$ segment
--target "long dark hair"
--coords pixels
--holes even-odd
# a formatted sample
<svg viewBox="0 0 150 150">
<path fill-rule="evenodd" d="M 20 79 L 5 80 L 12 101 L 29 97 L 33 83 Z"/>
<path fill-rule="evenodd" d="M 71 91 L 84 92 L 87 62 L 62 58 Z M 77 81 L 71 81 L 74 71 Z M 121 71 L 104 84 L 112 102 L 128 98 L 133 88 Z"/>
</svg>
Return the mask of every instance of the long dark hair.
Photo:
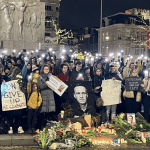
<svg viewBox="0 0 150 150">
<path fill-rule="evenodd" d="M 39 102 L 39 93 L 40 91 L 38 86 L 37 83 L 33 82 L 31 85 L 31 90 L 30 94 L 28 98 L 28 100 L 33 92 L 33 86 L 36 85 L 37 87 L 38 99 Z"/>
<path fill-rule="evenodd" d="M 40 72 L 40 74 L 44 74 L 44 68 L 47 67 L 49 68 L 49 73 L 50 71 L 50 67 L 49 66 L 45 64 L 45 65 L 42 66 Z"/>
</svg>

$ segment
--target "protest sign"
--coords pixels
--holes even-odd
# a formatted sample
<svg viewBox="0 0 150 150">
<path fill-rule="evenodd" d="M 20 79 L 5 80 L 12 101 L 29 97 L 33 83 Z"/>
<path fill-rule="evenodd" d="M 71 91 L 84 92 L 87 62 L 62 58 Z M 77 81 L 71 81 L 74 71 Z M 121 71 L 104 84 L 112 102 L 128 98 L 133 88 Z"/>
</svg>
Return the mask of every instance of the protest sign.
<svg viewBox="0 0 150 150">
<path fill-rule="evenodd" d="M 14 110 L 26 108 L 26 101 L 24 93 L 20 90 L 19 85 L 17 82 L 19 80 L 12 80 L 14 81 L 7 82 L 1 85 L 1 89 L 2 105 L 2 111 L 5 111 Z"/>
<path fill-rule="evenodd" d="M 125 87 L 126 91 L 141 91 L 142 86 L 141 88 L 142 81 L 142 78 L 138 77 L 126 77 L 125 80 Z"/>
<path fill-rule="evenodd" d="M 107 80 L 103 80 L 102 83 L 102 89 L 101 96 L 104 102 L 103 106 L 104 104 L 104 106 L 113 105 L 121 103 L 121 81 L 117 80 L 114 80 L 111 79 Z"/>
<path fill-rule="evenodd" d="M 55 76 L 51 75 L 48 82 L 47 80 L 46 83 L 48 86 L 50 88 L 56 93 L 60 96 L 62 96 L 65 91 L 68 87 L 67 85 L 58 78 Z"/>
</svg>

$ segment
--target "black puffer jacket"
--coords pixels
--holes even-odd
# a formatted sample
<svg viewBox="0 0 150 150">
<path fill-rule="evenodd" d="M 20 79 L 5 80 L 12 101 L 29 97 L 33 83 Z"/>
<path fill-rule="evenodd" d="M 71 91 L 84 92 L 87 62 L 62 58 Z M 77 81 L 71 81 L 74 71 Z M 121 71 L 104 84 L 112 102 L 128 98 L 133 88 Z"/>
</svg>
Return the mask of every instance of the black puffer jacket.
<svg viewBox="0 0 150 150">
<path fill-rule="evenodd" d="M 76 70 L 76 69 L 75 67 L 72 71 L 70 79 L 70 81 L 75 81 L 76 79 L 79 75 L 79 74 L 83 74 L 82 68 L 78 73 Z"/>
<path fill-rule="evenodd" d="M 102 81 L 103 80 L 105 79 L 101 76 L 95 75 L 93 79 L 92 86 L 93 84 L 93 89 L 94 89 L 99 86 L 101 87 Z M 102 90 L 102 88 L 98 89 L 99 92 L 94 94 L 99 95 L 100 95 L 100 93 Z"/>
<path fill-rule="evenodd" d="M 106 81 L 108 79 L 112 79 L 113 77 L 117 79 L 115 80 L 119 80 L 122 81 L 122 80 L 117 74 L 117 73 L 108 72 L 105 76 Z"/>
</svg>

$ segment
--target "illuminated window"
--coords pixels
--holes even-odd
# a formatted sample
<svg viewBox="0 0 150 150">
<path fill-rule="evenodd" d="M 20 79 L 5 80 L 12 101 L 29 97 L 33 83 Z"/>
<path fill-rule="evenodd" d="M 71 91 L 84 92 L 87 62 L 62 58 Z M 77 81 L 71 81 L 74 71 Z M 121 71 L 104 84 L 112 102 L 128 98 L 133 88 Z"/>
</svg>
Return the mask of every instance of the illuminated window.
<svg viewBox="0 0 150 150">
<path fill-rule="evenodd" d="M 106 35 L 106 41 L 110 40 L 109 39 L 108 35 L 107 37 Z"/>
</svg>

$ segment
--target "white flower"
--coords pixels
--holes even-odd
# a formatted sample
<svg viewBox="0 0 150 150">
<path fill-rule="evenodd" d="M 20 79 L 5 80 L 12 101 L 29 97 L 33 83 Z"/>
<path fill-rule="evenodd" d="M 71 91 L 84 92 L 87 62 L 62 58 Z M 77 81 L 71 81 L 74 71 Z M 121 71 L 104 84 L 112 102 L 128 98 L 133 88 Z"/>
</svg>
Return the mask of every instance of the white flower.
<svg viewBox="0 0 150 150">
<path fill-rule="evenodd" d="M 21 75 L 17 75 L 16 78 L 18 78 L 22 79 L 23 77 Z"/>
</svg>

